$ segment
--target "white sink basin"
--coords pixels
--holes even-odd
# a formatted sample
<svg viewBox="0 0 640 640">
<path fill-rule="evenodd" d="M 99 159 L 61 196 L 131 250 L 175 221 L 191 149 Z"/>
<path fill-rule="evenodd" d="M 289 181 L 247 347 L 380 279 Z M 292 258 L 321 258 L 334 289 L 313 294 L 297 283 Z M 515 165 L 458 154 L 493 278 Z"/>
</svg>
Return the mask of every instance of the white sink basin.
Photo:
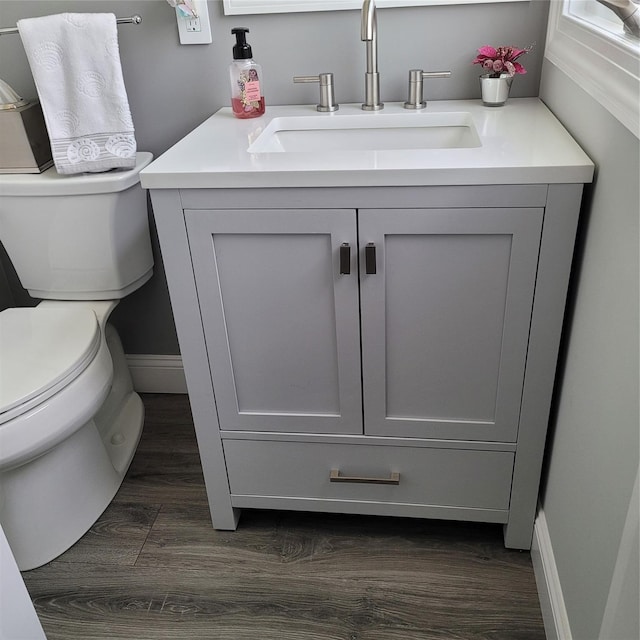
<svg viewBox="0 0 640 640">
<path fill-rule="evenodd" d="M 308 153 L 329 152 L 467 148 L 480 147 L 481 143 L 469 112 L 449 112 L 419 113 L 413 112 L 389 114 L 364 112 L 357 115 L 324 114 L 320 115 L 282 117 L 275 117 L 248 149 L 248 153 Z"/>
</svg>

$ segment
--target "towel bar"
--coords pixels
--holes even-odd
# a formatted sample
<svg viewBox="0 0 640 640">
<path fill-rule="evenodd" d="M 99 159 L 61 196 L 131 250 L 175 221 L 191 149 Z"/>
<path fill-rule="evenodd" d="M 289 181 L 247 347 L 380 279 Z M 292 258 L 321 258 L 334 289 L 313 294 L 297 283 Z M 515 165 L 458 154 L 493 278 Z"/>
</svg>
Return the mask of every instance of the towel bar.
<svg viewBox="0 0 640 640">
<path fill-rule="evenodd" d="M 139 15 L 134 15 L 129 17 L 116 18 L 117 24 L 138 24 L 142 23 L 142 17 Z M 13 27 L 11 28 L 0 28 L 0 35 L 14 34 L 19 32 L 17 27 Z"/>
</svg>

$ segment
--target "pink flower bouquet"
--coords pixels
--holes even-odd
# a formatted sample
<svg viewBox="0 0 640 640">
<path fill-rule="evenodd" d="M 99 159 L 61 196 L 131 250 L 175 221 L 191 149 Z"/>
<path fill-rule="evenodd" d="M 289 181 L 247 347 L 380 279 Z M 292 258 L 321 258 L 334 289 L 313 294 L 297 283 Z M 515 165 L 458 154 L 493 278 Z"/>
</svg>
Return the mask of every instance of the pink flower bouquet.
<svg viewBox="0 0 640 640">
<path fill-rule="evenodd" d="M 524 67 L 516 60 L 530 51 L 532 47 L 521 49 L 511 46 L 500 46 L 496 48 L 489 46 L 484 46 L 478 49 L 478 54 L 472 63 L 482 65 L 484 70 L 489 76 L 497 78 L 504 74 L 512 77 L 516 74 L 522 74 L 526 73 Z"/>
</svg>

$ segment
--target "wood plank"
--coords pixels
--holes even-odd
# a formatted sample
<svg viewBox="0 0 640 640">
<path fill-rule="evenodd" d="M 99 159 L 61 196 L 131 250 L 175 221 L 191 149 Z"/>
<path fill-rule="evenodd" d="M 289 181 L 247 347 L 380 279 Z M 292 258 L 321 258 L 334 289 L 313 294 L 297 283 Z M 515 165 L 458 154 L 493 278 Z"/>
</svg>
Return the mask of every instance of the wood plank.
<svg viewBox="0 0 640 640">
<path fill-rule="evenodd" d="M 199 455 L 169 451 L 156 453 L 151 456 L 142 455 L 135 457 L 121 487 L 114 500 L 127 502 L 142 501 L 153 503 L 199 503 L 206 502 L 206 493 L 202 477 Z"/>
<path fill-rule="evenodd" d="M 467 568 L 469 563 L 482 562 L 506 568 L 512 566 L 525 573 L 530 566 L 529 554 L 522 554 L 505 549 L 501 543 L 501 527 L 496 525 L 364 516 L 247 510 L 243 515 L 240 528 L 234 532 L 211 530 L 206 506 L 168 505 L 159 514 L 138 559 L 138 566 L 178 566 L 187 561 L 198 567 L 218 564 L 217 555 L 234 554 L 236 548 L 249 555 L 255 547 L 263 556 L 274 555 L 278 562 L 300 562 L 306 559 L 318 564 L 326 554 L 341 572 L 348 570 L 349 564 L 357 564 L 367 557 L 377 557 L 382 561 L 388 559 L 394 567 L 403 562 L 407 571 L 418 567 L 423 559 L 430 562 L 453 562 Z"/>
<path fill-rule="evenodd" d="M 153 427 L 154 438 L 148 438 L 148 444 L 154 443 L 159 444 L 163 442 L 163 439 L 158 437 L 160 426 L 168 426 L 172 428 L 178 425 L 186 424 L 192 427 L 193 423 L 190 406 L 189 398 L 187 394 L 143 394 L 143 398 L 145 407 L 145 431 Z M 191 428 L 189 439 L 192 447 L 196 444 L 193 435 L 193 428 Z"/>
<path fill-rule="evenodd" d="M 178 503 L 206 503 L 207 499 L 202 469 L 187 395 L 177 395 L 147 394 L 145 398 L 145 423 L 138 449 L 121 487 L 113 501 L 117 502 Z"/>
<path fill-rule="evenodd" d="M 146 504 L 119 502 L 112 502 L 98 520 L 80 540 L 66 552 L 57 558 L 56 562 L 77 563 L 84 563 L 134 565 L 145 542 L 160 508 L 160 504 Z"/>
<path fill-rule="evenodd" d="M 118 567 L 101 575 L 95 570 L 83 577 L 81 589 L 77 585 L 77 568 L 67 564 L 68 572 L 61 572 L 61 563 L 55 571 L 55 588 L 41 584 L 47 573 L 46 568 L 40 570 L 40 581 L 32 578 L 30 585 L 38 612 L 50 640 L 77 638 L 88 640 L 100 638 L 274 638 L 329 639 L 404 638 L 408 640 L 430 638 L 543 639 L 544 634 L 533 599 L 528 607 L 522 603 L 530 594 L 517 588 L 498 593 L 481 582 L 470 580 L 463 575 L 446 579 L 441 575 L 425 575 L 419 584 L 375 579 L 263 574 L 237 572 L 232 566 L 221 572 L 193 569 L 141 568 L 134 572 Z"/>
</svg>

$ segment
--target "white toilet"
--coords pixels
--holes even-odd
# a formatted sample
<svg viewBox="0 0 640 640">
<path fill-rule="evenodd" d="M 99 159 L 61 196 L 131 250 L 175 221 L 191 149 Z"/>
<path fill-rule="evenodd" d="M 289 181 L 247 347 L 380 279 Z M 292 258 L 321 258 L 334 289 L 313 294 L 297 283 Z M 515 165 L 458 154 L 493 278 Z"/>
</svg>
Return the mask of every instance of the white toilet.
<svg viewBox="0 0 640 640">
<path fill-rule="evenodd" d="M 11 308 L 0 313 L 0 521 L 20 569 L 25 571 L 47 563 L 73 545 L 90 528 L 112 500 L 134 455 L 142 430 L 144 411 L 140 397 L 134 392 L 120 341 L 107 319 L 118 301 L 151 278 L 153 265 L 147 214 L 146 193 L 139 185 L 139 171 L 153 160 L 150 153 L 138 153 L 135 169 L 62 177 L 52 168 L 41 174 L 0 175 L 0 238 L 24 287 L 41 303 L 33 308 Z"/>
</svg>

